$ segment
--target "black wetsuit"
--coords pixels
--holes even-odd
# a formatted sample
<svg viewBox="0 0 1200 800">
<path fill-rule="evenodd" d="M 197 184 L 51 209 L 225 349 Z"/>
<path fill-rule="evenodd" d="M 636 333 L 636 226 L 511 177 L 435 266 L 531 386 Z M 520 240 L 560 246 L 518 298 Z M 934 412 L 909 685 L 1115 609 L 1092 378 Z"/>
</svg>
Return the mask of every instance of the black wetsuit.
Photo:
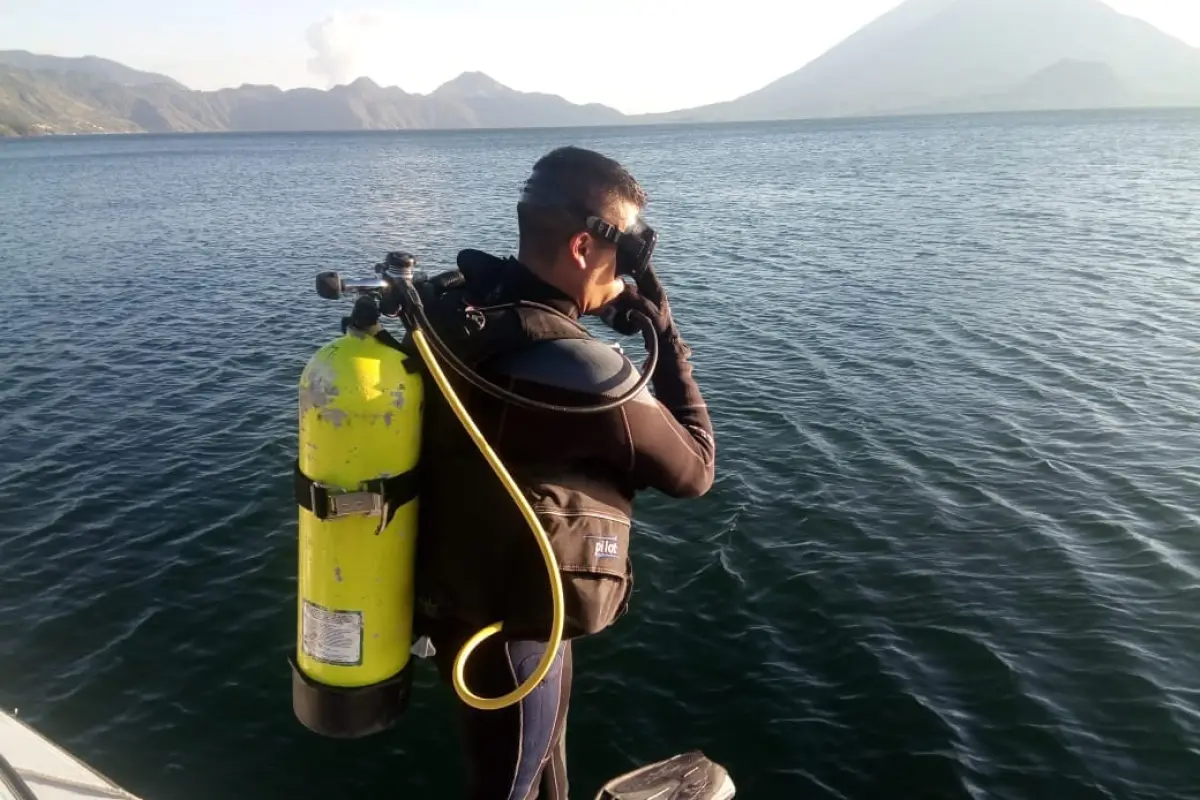
<svg viewBox="0 0 1200 800">
<path fill-rule="evenodd" d="M 688 360 L 690 352 L 673 326 L 659 336 L 660 357 L 649 392 L 611 412 L 577 415 L 530 411 L 499 401 L 455 378 L 454 385 L 479 428 L 526 493 L 553 539 L 565 579 L 583 586 L 570 608 L 568 637 L 596 631 L 625 613 L 632 584 L 632 563 L 627 551 L 629 522 L 635 492 L 651 487 L 673 497 L 694 497 L 705 493 L 713 482 L 715 447 L 710 418 Z M 434 386 L 428 380 L 418 563 L 418 601 L 423 612 L 418 624 L 436 646 L 439 672 L 448 683 L 453 660 L 464 641 L 486 624 L 504 619 L 505 630 L 482 645 L 468 662 L 467 683 L 475 693 L 492 697 L 511 691 L 537 667 L 550 621 L 549 585 L 540 551 L 527 525 Z M 551 673 L 523 703 L 502 710 L 478 711 L 458 702 L 468 765 L 471 800 L 562 800 L 567 797 L 564 732 L 573 674 L 571 643 L 565 639 Z M 572 301 L 515 261 L 477 255 L 459 256 L 460 269 L 491 287 L 488 301 L 521 299 L 545 304 L 576 320 L 580 314 Z M 479 373 L 521 395 L 561 404 L 595 404 L 599 399 L 573 390 L 522 381 L 493 368 L 494 356 L 478 366 Z M 450 341 L 460 320 L 431 316 Z"/>
</svg>

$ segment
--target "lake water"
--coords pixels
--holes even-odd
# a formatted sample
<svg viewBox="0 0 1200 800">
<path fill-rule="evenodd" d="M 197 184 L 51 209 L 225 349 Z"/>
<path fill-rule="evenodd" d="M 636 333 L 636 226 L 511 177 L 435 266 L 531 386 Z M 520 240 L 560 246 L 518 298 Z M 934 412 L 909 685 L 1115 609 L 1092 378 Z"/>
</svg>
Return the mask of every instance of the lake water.
<svg viewBox="0 0 1200 800">
<path fill-rule="evenodd" d="M 515 249 L 515 195 L 535 158 L 563 142 L 594 146 L 630 165 L 652 196 L 647 216 L 662 234 L 658 262 L 714 416 L 720 452 L 716 487 L 700 501 L 640 500 L 634 550 L 638 584 L 629 618 L 579 647 L 568 743 L 575 796 L 588 799 L 606 776 L 695 747 L 727 765 L 745 798 L 1200 798 L 1200 112 L 1170 111 L 555 131 L 108 137 L 15 141 L 0 150 L 0 702 L 146 799 L 456 797 L 462 782 L 449 693 L 421 663 L 414 707 L 394 732 L 345 743 L 312 736 L 292 718 L 287 652 L 294 644 L 295 507 L 290 495 L 298 374 L 313 351 L 336 333 L 345 306 L 317 298 L 315 272 L 367 273 L 388 249 L 410 249 L 428 269 L 449 266 L 460 248 Z"/>
</svg>

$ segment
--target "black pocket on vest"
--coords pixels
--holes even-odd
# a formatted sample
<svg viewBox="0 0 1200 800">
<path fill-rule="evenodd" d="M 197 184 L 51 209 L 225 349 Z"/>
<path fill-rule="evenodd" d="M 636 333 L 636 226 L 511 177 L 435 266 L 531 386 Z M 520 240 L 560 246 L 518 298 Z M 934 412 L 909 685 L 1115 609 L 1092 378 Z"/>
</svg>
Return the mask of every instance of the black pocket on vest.
<svg viewBox="0 0 1200 800">
<path fill-rule="evenodd" d="M 562 577 L 565 609 L 564 638 L 596 633 L 608 627 L 627 612 L 632 585 L 632 567 L 629 555 L 630 520 L 622 515 L 606 511 L 577 508 L 547 508 L 544 503 L 534 507 L 549 535 Z"/>
</svg>

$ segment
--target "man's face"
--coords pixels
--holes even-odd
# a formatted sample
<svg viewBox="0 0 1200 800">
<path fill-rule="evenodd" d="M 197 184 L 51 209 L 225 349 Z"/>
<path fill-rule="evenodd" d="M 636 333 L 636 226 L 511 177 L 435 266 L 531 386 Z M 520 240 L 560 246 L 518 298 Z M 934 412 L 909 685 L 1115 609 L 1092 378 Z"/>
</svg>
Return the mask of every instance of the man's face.
<svg viewBox="0 0 1200 800">
<path fill-rule="evenodd" d="M 589 251 L 587 261 L 589 271 L 595 272 L 597 277 L 616 278 L 617 247 L 612 243 L 588 234 L 592 246 Z M 628 231 L 637 223 L 639 209 L 631 203 L 622 201 L 605 210 L 604 218 L 619 227 L 621 231 Z"/>
<path fill-rule="evenodd" d="M 580 265 L 587 276 L 586 281 L 592 289 L 588 294 L 585 312 L 603 306 L 615 299 L 625 288 L 624 282 L 617 274 L 617 247 L 613 244 L 588 234 L 588 242 Z M 622 231 L 628 230 L 636 223 L 639 210 L 634 204 L 622 201 L 610 208 L 605 216 L 609 221 L 619 226 Z"/>
</svg>

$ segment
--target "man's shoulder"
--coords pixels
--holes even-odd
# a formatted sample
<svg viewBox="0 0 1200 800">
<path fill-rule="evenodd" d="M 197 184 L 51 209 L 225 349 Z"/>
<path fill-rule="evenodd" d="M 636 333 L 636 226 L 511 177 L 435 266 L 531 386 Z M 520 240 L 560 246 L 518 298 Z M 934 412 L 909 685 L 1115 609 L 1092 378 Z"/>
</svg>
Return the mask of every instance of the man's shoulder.
<svg viewBox="0 0 1200 800">
<path fill-rule="evenodd" d="M 496 357 L 490 365 L 499 373 L 520 381 L 603 398 L 616 398 L 627 392 L 638 382 L 640 375 L 633 363 L 615 346 L 595 338 L 570 338 L 538 341 Z"/>
</svg>

